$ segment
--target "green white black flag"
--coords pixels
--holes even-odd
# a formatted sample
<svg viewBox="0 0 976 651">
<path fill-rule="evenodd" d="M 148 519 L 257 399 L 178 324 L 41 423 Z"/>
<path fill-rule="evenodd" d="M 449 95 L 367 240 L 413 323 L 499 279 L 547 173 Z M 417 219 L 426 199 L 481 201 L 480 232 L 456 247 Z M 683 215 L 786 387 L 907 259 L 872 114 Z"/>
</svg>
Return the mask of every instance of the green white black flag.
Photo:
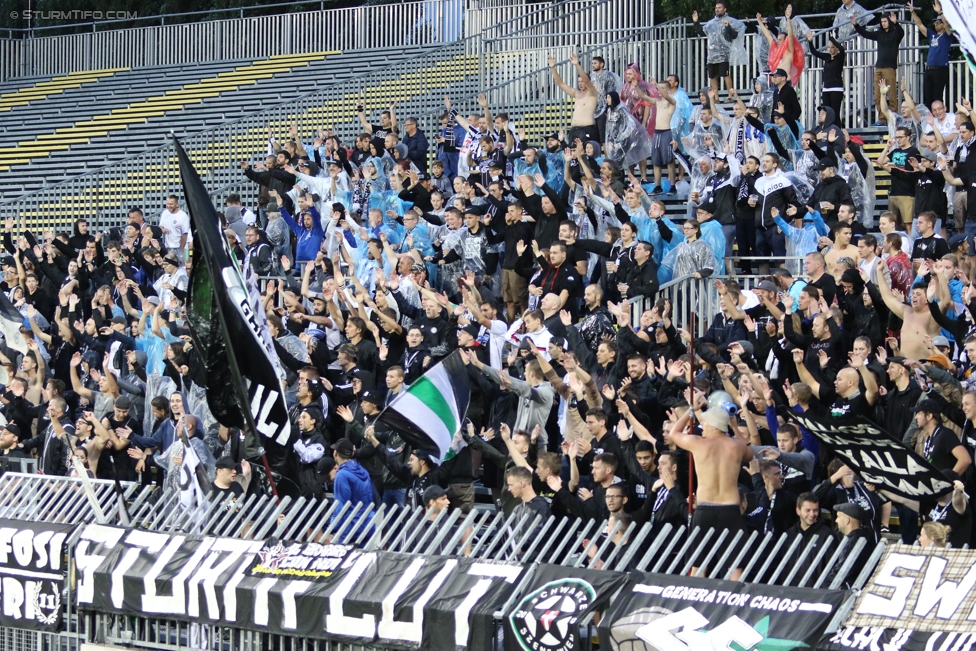
<svg viewBox="0 0 976 651">
<path fill-rule="evenodd" d="M 470 385 L 466 367 L 456 351 L 431 368 L 391 402 L 378 418 L 415 447 L 437 450 L 439 459 L 444 459 L 451 447 L 454 436 L 459 432 L 466 414 L 470 397 Z"/>
</svg>

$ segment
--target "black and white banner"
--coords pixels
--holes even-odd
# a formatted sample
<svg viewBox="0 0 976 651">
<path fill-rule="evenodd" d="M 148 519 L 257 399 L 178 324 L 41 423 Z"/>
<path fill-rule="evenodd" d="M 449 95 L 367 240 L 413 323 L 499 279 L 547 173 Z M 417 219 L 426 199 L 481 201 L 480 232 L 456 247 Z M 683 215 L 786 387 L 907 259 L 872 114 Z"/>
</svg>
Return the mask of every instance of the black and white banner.
<svg viewBox="0 0 976 651">
<path fill-rule="evenodd" d="M 628 584 L 628 575 L 623 573 L 541 564 L 505 618 L 505 651 L 570 651 L 581 648 L 579 623 L 595 612 L 604 609 L 613 594 Z"/>
<path fill-rule="evenodd" d="M 862 417 L 850 418 L 817 418 L 804 414 L 790 412 L 790 417 L 822 441 L 831 446 L 835 454 L 860 475 L 864 481 L 901 496 L 916 500 L 935 498 L 951 491 L 952 487 L 943 474 L 922 457 L 891 436 L 875 424 Z"/>
<path fill-rule="evenodd" d="M 61 525 L 0 519 L 0 626 L 15 628 L 48 631 L 58 631 L 62 625 L 62 598 L 66 571 L 65 542 L 75 527 L 71 525 Z"/>
<path fill-rule="evenodd" d="M 620 593 L 600 620 L 599 629 L 601 648 L 635 651 L 693 651 L 712 649 L 780 650 L 814 648 L 837 611 L 849 597 L 849 592 L 792 588 L 636 572 L 629 574 L 633 582 Z"/>
<path fill-rule="evenodd" d="M 79 579 L 76 595 L 81 608 L 143 616 L 188 619 L 201 624 L 213 623 L 292 636 L 371 643 L 378 640 L 395 646 L 484 651 L 491 648 L 490 617 L 508 600 L 522 572 L 522 567 L 473 562 L 461 559 L 356 551 L 340 545 L 295 544 L 168 534 L 88 524 L 82 532 L 75 553 Z"/>
</svg>

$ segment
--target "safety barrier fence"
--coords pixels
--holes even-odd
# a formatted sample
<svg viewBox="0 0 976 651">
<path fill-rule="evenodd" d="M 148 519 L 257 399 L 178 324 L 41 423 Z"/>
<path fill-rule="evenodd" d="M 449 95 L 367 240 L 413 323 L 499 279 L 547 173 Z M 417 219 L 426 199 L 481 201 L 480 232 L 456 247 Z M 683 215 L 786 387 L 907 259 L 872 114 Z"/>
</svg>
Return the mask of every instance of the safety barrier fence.
<svg viewBox="0 0 976 651">
<path fill-rule="evenodd" d="M 509 635 L 524 643 L 550 632 L 589 647 L 589 640 L 650 640 L 651 629 L 634 630 L 626 625 L 648 626 L 655 618 L 638 618 L 638 612 L 678 613 L 690 606 L 713 627 L 729 620 L 730 613 L 689 596 L 723 589 L 736 596 L 734 613 L 754 635 L 769 636 L 791 629 L 811 647 L 824 633 L 833 633 L 847 617 L 856 589 L 863 586 L 886 546 L 843 538 L 807 539 L 766 533 L 690 528 L 683 521 L 648 523 L 545 517 L 518 509 L 510 515 L 476 508 L 468 513 L 366 505 L 303 498 L 275 500 L 268 496 L 215 501 L 205 508 L 179 508 L 180 493 L 145 488 L 130 505 L 131 527 L 116 526 L 115 520 L 55 519 L 36 515 L 0 520 L 0 536 L 14 527 L 24 531 L 13 538 L 21 552 L 0 557 L 0 570 L 7 576 L 22 576 L 20 589 L 38 597 L 11 609 L 8 592 L 19 589 L 5 578 L 0 615 L 0 641 L 17 637 L 43 648 L 78 649 L 83 642 L 161 649 L 339 649 L 351 644 L 378 649 L 411 647 L 489 649 Z M 43 492 L 85 499 L 81 481 L 7 473 L 0 478 L 0 488 L 29 481 Z M 777 608 L 786 598 L 819 605 L 815 610 Z M 11 501 L 1 489 L 0 505 Z M 601 611 L 598 627 L 592 616 Z"/>
<path fill-rule="evenodd" d="M 320 1 L 260 6 L 261 13 L 278 8 L 281 14 L 246 16 L 247 8 L 232 10 L 238 16 L 197 22 L 201 16 L 213 16 L 215 12 L 205 11 L 137 18 L 138 26 L 122 28 L 129 20 L 105 20 L 81 26 L 55 25 L 2 30 L 7 37 L 0 40 L 0 81 L 11 77 L 57 75 L 80 71 L 132 67 L 190 64 L 211 61 L 247 59 L 322 51 L 434 46 L 477 35 L 500 35 L 535 24 L 555 15 L 563 17 L 554 33 L 585 26 L 600 32 L 653 24 L 653 7 L 646 3 L 604 3 L 599 0 L 571 0 L 540 9 L 536 3 L 520 1 L 502 3 L 473 0 L 424 0 L 413 2 L 396 2 L 335 9 L 322 9 Z M 584 19 L 579 9 L 601 6 Z M 551 40 L 553 45 L 569 45 L 568 38 Z M 377 29 L 377 25 L 389 25 L 391 29 Z"/>
<path fill-rule="evenodd" d="M 679 18 L 657 26 L 608 32 L 584 27 L 600 15 L 607 21 L 640 20 L 626 1 L 606 0 L 578 8 L 567 1 L 527 14 L 528 26 L 519 18 L 506 20 L 480 34 L 423 54 L 405 65 L 391 67 L 238 120 L 186 137 L 187 148 L 218 202 L 223 193 L 238 192 L 249 206 L 257 203 L 257 186 L 243 179 L 237 165 L 241 159 L 253 160 L 269 124 L 279 132 L 295 121 L 306 140 L 316 128 L 331 128 L 347 142 L 360 130 L 354 108 L 363 93 L 371 109 L 379 97 L 402 96 L 399 116 L 419 115 L 419 125 L 431 141 L 441 128 L 442 96 L 454 88 L 463 90 L 453 103 L 463 112 L 481 113 L 474 98 L 482 90 L 496 111 L 505 111 L 535 139 L 569 124 L 571 101 L 555 84 L 546 63 L 546 56 L 556 56 L 562 77 L 572 83 L 576 73 L 568 63 L 569 56 L 582 46 L 584 63 L 596 53 L 606 58 L 608 69 L 619 70 L 636 61 L 649 78 L 677 73 L 692 96 L 703 81 L 706 39 L 692 36 L 689 21 Z M 102 169 L 0 204 L 0 213 L 21 214 L 45 224 L 84 216 L 112 226 L 120 223 L 131 204 L 152 211 L 170 192 L 181 193 L 171 146 L 164 146 L 128 158 Z M 852 79 L 844 110 L 848 125 L 862 126 L 874 118 L 872 86 L 856 80 L 873 78 L 874 45 L 858 37 L 848 42 L 848 74 Z M 920 96 L 921 76 L 909 73 L 919 67 L 924 56 L 916 27 L 908 21 L 900 66 L 915 97 Z M 820 98 L 814 90 L 819 84 L 819 61 L 813 61 L 801 79 L 800 92 L 807 122 L 815 112 Z M 748 64 L 732 67 L 736 85 L 741 89 L 766 66 L 757 60 L 757 35 L 747 33 Z M 949 93 L 970 93 L 974 78 L 963 61 L 953 61 Z M 552 31 L 568 22 L 576 26 L 563 34 L 573 45 L 551 46 Z M 813 22 L 831 19 L 831 15 L 821 14 L 803 17 Z M 818 32 L 813 41 L 822 44 L 827 34 Z M 435 74 L 410 74 L 421 69 Z"/>
<path fill-rule="evenodd" d="M 480 88 L 499 93 L 492 101 L 513 101 L 516 96 L 524 108 L 527 97 L 518 91 L 521 87 L 507 81 L 518 71 L 525 71 L 523 59 L 531 64 L 535 81 L 548 70 L 543 49 L 526 58 L 517 53 L 485 54 L 487 38 L 480 34 L 425 52 L 407 62 L 390 66 L 234 121 L 195 134 L 181 135 L 183 144 L 205 182 L 218 192 L 241 185 L 251 206 L 256 204 L 256 187 L 249 183 L 228 180 L 243 178 L 239 166 L 240 160 L 256 161 L 255 155 L 264 153 L 270 124 L 275 134 L 283 138 L 287 127 L 296 122 L 303 137 L 311 145 L 312 131 L 328 127 L 348 143 L 361 131 L 355 107 L 363 99 L 368 111 L 387 107 L 391 98 L 398 98 L 397 112 L 401 122 L 410 115 L 421 115 L 420 126 L 431 141 L 440 130 L 444 96 L 453 88 L 464 92 L 457 98 L 464 109 L 475 107 Z M 102 227 L 120 225 L 130 205 L 156 206 L 170 193 L 182 194 L 173 146 L 166 145 L 131 156 L 96 171 L 3 202 L 0 213 L 25 215 L 30 221 L 48 226 L 70 215 L 87 215 Z M 535 30 L 568 20 L 599 23 L 602 15 L 624 12 L 632 0 L 600 0 L 594 3 L 580 3 L 575 0 L 564 0 L 526 14 Z M 525 28 L 515 20 L 508 20 L 492 26 L 492 34 L 517 34 Z M 591 38 L 603 42 L 617 38 L 621 30 L 603 30 Z M 542 114 L 552 93 L 531 101 L 529 105 Z M 565 62 L 574 48 L 564 46 L 558 53 Z"/>
</svg>

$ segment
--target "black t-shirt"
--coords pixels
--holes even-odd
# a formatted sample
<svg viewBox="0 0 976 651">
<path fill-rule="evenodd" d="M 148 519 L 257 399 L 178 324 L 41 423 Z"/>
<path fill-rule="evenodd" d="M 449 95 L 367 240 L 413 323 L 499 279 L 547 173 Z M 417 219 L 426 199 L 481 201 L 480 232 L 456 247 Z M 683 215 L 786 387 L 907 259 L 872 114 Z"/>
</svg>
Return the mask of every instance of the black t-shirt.
<svg viewBox="0 0 976 651">
<path fill-rule="evenodd" d="M 243 487 L 236 481 L 231 483 L 228 488 L 222 488 L 218 486 L 213 481 L 211 486 L 212 490 L 211 498 L 219 502 L 223 502 L 228 496 L 232 496 L 235 499 L 241 499 L 244 494 Z"/>
<path fill-rule="evenodd" d="M 832 385 L 824 384 L 820 384 L 820 401 L 825 404 L 830 404 L 830 415 L 834 417 L 851 417 L 859 415 L 871 419 L 873 415 L 873 408 L 868 402 L 863 393 L 858 392 L 845 398 L 838 395 Z"/>
<path fill-rule="evenodd" d="M 939 425 L 926 442 L 923 449 L 923 456 L 937 469 L 941 471 L 953 469 L 957 461 L 952 451 L 961 444 L 955 432 Z"/>
<path fill-rule="evenodd" d="M 972 504 L 967 502 L 965 513 L 959 514 L 953 507 L 951 501 L 945 505 L 940 505 L 935 501 L 925 501 L 920 503 L 920 513 L 925 522 L 938 522 L 950 528 L 948 541 L 953 548 L 961 549 L 963 545 L 970 544 L 971 540 L 973 521 Z"/>
<path fill-rule="evenodd" d="M 812 281 L 808 284 L 818 288 L 829 306 L 832 303 L 837 291 L 837 286 L 834 278 L 831 274 L 825 273 L 816 281 Z"/>
<path fill-rule="evenodd" d="M 889 196 L 905 196 L 914 197 L 916 189 L 916 181 L 914 178 L 908 179 L 900 179 L 895 175 L 891 175 Z M 892 151 L 889 157 L 890 162 L 896 167 L 906 170 L 911 170 L 911 165 L 907 160 L 913 157 L 917 159 L 921 158 L 919 151 L 914 147 L 910 147 L 906 149 L 896 149 Z"/>
<path fill-rule="evenodd" d="M 397 130 L 393 128 L 385 128 L 380 124 L 376 124 L 370 123 L 371 134 L 373 138 L 385 139 L 385 137 L 391 133 L 398 134 Z"/>
<path fill-rule="evenodd" d="M 967 208 L 966 219 L 972 221 L 976 221 L 976 172 L 975 172 L 964 178 L 965 187 L 967 194 Z"/>
<path fill-rule="evenodd" d="M 919 259 L 938 260 L 950 252 L 947 242 L 942 238 L 934 234 L 933 236 L 925 238 L 919 237 L 914 242 L 911 258 L 913 260 Z"/>
<path fill-rule="evenodd" d="M 550 267 L 539 277 L 538 282 L 543 291 L 543 295 L 553 293 L 559 296 L 563 290 L 567 290 L 568 298 L 564 306 L 574 317 L 578 315 L 578 300 L 582 294 L 582 278 L 572 263 L 568 259 L 557 270 Z"/>
</svg>

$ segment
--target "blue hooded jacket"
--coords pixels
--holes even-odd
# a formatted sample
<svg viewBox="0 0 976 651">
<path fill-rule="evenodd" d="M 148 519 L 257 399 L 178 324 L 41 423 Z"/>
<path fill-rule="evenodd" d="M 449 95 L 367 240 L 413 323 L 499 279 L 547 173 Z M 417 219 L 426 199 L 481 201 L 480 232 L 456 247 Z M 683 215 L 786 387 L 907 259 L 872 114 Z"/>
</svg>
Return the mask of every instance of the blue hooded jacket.
<svg viewBox="0 0 976 651">
<path fill-rule="evenodd" d="M 373 489 L 368 472 L 360 464 L 357 460 L 353 459 L 342 464 L 337 470 L 334 485 L 334 495 L 337 505 L 332 517 L 335 532 L 345 523 L 335 522 L 340 519 L 339 514 L 346 502 L 350 503 L 346 511 L 341 517 L 343 521 L 349 518 L 349 514 L 354 510 L 357 504 L 362 504 L 352 523 L 346 527 L 341 539 L 333 542 L 347 542 L 358 536 L 363 528 L 370 525 L 372 514 L 364 519 L 363 514 L 368 506 L 373 503 Z"/>
</svg>

